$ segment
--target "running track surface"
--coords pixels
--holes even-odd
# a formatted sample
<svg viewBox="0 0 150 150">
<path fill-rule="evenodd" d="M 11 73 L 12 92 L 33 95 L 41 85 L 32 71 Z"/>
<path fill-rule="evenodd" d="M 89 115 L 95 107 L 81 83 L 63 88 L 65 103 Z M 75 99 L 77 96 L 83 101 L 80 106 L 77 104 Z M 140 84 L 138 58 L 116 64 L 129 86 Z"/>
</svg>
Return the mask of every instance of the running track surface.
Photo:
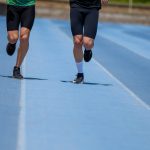
<svg viewBox="0 0 150 150">
<path fill-rule="evenodd" d="M 5 18 L 0 16 L 0 149 L 3 150 L 93 150 L 150 150 L 150 26 L 122 24 L 104 23 L 100 23 L 94 49 L 94 59 L 89 63 L 84 65 L 85 79 L 85 83 L 81 85 L 75 85 L 70 82 L 74 77 L 76 73 L 76 69 L 73 58 L 72 51 L 72 40 L 70 31 L 69 22 L 63 21 L 44 19 L 36 19 L 30 40 L 30 49 L 22 67 L 22 71 L 25 78 L 23 81 L 11 79 L 13 65 L 15 64 L 16 54 L 11 57 L 7 56 L 5 49 L 7 41 L 6 34 Z"/>
</svg>

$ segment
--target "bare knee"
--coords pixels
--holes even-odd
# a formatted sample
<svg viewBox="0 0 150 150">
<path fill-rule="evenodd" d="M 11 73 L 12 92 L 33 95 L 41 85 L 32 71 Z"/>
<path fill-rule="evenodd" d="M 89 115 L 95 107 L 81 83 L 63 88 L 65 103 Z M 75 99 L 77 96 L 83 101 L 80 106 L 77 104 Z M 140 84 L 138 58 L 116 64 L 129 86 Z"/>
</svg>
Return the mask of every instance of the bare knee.
<svg viewBox="0 0 150 150">
<path fill-rule="evenodd" d="M 81 48 L 83 44 L 83 40 L 82 36 L 75 36 L 74 39 L 74 46 L 77 48 Z"/>
<path fill-rule="evenodd" d="M 29 35 L 27 34 L 21 34 L 20 37 L 20 48 L 23 49 L 28 50 L 29 46 Z"/>
<path fill-rule="evenodd" d="M 25 28 L 23 28 L 21 29 L 20 38 L 20 42 L 23 43 L 28 43 L 29 39 L 30 32 L 29 29 Z"/>
<path fill-rule="evenodd" d="M 94 44 L 94 40 L 90 38 L 86 37 L 84 37 L 83 42 L 84 47 L 89 50 L 93 48 Z"/>
<path fill-rule="evenodd" d="M 8 38 L 9 42 L 13 44 L 17 42 L 18 38 L 18 33 L 8 33 Z"/>
<path fill-rule="evenodd" d="M 20 37 L 20 41 L 24 43 L 27 43 L 29 40 L 29 35 L 27 34 L 22 34 Z"/>
</svg>

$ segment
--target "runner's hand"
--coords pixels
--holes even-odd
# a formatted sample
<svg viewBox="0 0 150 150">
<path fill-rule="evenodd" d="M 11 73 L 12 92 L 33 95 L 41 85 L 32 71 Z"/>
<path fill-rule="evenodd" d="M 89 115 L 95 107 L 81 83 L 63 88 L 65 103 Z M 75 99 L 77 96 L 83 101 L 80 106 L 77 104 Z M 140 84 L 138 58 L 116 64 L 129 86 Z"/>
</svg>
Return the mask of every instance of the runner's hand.
<svg viewBox="0 0 150 150">
<path fill-rule="evenodd" d="M 104 5 L 108 4 L 108 0 L 101 0 L 101 4 Z"/>
</svg>

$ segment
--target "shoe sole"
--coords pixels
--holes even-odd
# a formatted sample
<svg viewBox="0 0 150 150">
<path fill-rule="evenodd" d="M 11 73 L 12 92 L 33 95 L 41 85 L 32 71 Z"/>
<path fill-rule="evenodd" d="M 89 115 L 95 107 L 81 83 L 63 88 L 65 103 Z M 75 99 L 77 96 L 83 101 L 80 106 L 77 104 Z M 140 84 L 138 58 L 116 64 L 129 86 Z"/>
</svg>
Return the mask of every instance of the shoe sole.
<svg viewBox="0 0 150 150">
<path fill-rule="evenodd" d="M 24 77 L 20 78 L 13 76 L 14 79 L 23 80 L 25 78 L 22 78 Z"/>
<path fill-rule="evenodd" d="M 93 55 L 91 51 L 91 55 L 89 59 L 87 61 L 86 59 L 85 52 L 84 55 L 84 60 L 85 62 L 89 62 L 92 58 Z"/>
<path fill-rule="evenodd" d="M 72 83 L 77 84 L 83 84 L 84 82 L 84 80 L 82 81 L 78 83 L 77 83 L 74 81 L 72 81 Z"/>
<path fill-rule="evenodd" d="M 7 44 L 6 51 L 9 56 L 11 56 L 15 53 L 16 47 L 15 45 L 15 48 L 13 50 L 9 50 L 9 46 Z"/>
</svg>

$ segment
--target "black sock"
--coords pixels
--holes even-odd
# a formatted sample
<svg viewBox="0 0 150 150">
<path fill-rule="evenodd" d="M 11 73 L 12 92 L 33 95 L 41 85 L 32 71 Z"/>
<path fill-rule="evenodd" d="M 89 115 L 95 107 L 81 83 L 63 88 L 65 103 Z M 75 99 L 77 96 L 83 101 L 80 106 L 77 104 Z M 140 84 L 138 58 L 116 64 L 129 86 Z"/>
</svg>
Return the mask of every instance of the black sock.
<svg viewBox="0 0 150 150">
<path fill-rule="evenodd" d="M 78 73 L 78 77 L 83 77 L 83 73 Z"/>
</svg>

